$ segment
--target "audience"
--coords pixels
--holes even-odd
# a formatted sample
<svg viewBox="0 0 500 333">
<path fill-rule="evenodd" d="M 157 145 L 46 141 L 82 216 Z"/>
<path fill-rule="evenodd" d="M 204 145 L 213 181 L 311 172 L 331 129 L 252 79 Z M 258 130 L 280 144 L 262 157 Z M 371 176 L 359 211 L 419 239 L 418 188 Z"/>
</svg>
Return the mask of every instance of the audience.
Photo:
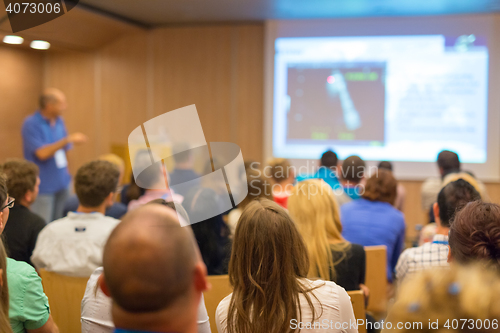
<svg viewBox="0 0 500 333">
<path fill-rule="evenodd" d="M 308 277 L 317 278 L 333 281 L 348 291 L 364 288 L 365 276 L 365 251 L 361 245 L 348 243 L 341 235 L 342 227 L 339 213 L 340 209 L 333 195 L 332 189 L 322 180 L 307 180 L 299 183 L 294 187 L 289 202 L 289 212 L 303 238 L 309 257 L 310 263 Z"/>
<path fill-rule="evenodd" d="M 198 330 L 197 320 L 202 292 L 210 288 L 206 279 L 206 269 L 201 259 L 195 243 L 194 237 L 189 227 L 181 227 L 176 214 L 171 209 L 157 205 L 147 205 L 128 213 L 110 236 L 104 250 L 103 265 L 103 273 L 99 278 L 99 285 L 105 294 L 112 297 L 112 318 L 118 332 L 136 331 L 147 332 L 163 332 L 192 333 Z"/>
<path fill-rule="evenodd" d="M 19 261 L 23 261 L 33 266 L 30 259 L 37 240 L 38 235 L 46 224 L 42 217 L 32 212 L 30 209 L 31 204 L 36 200 L 39 190 L 39 186 L 40 180 L 38 176 L 39 172 L 38 168 L 34 163 L 19 159 L 12 159 L 4 163 L 0 168 L 3 173 L 7 176 L 7 187 L 12 198 L 15 198 L 15 205 L 10 209 L 9 222 L 5 227 L 3 234 L 5 245 L 7 249 L 9 258 Z"/>
<path fill-rule="evenodd" d="M 347 241 L 365 246 L 385 245 L 387 248 L 387 277 L 389 282 L 392 282 L 392 275 L 396 266 L 399 256 L 403 249 L 405 240 L 405 224 L 404 215 L 399 211 L 393 207 L 396 196 L 397 186 L 397 182 L 390 171 L 381 169 L 367 180 L 363 194 L 361 198 L 345 204 L 341 207 L 341 213 L 343 228 L 342 234 Z"/>
<path fill-rule="evenodd" d="M 9 296 L 8 292 L 7 269 L 7 257 L 5 249 L 1 237 L 0 240 L 0 333 L 12 333 L 12 331 L 9 320 Z"/>
<path fill-rule="evenodd" d="M 242 214 L 235 233 L 229 268 L 229 279 L 234 292 L 222 300 L 217 308 L 216 315 L 217 328 L 220 333 L 265 332 L 286 333 L 300 327 L 302 332 L 319 332 L 326 331 L 312 322 L 327 322 L 330 326 L 329 332 L 357 332 L 357 329 L 334 326 L 355 321 L 351 302 L 345 290 L 331 281 L 313 280 L 307 279 L 309 268 L 309 260 L 306 247 L 293 221 L 283 208 L 270 200 L 258 199 L 248 204 Z"/>
<path fill-rule="evenodd" d="M 338 188 L 334 190 L 334 193 L 338 202 L 340 206 L 342 206 L 347 203 L 360 198 L 362 190 L 360 187 L 362 182 L 364 178 L 366 165 L 364 161 L 360 157 L 353 155 L 345 159 L 342 164 L 341 175 L 341 186 L 343 190 L 338 189 Z"/>
<path fill-rule="evenodd" d="M 169 174 L 170 178 L 169 182 L 170 186 L 187 183 L 183 186 L 177 191 L 179 195 L 186 196 L 191 189 L 198 189 L 200 186 L 200 175 L 196 173 L 193 169 L 193 165 L 194 159 L 190 149 L 189 145 L 185 144 L 178 144 L 173 146 L 173 159 L 175 163 L 174 170 Z"/>
<path fill-rule="evenodd" d="M 398 293 L 397 299 L 384 323 L 383 333 L 395 332 L 400 333 L 411 333 L 415 332 L 424 333 L 449 332 L 498 332 L 498 323 L 500 316 L 499 300 L 500 296 L 500 280 L 497 272 L 487 271 L 478 266 L 466 267 L 455 266 L 450 269 L 438 269 L 422 271 L 405 280 Z"/>
<path fill-rule="evenodd" d="M 2 306 L 6 304 L 5 297 L 9 300 L 9 308 L 8 313 L 11 328 L 14 333 L 36 332 L 39 333 L 58 333 L 58 329 L 51 316 L 48 300 L 43 290 L 41 280 L 34 268 L 27 263 L 7 258 L 6 269 L 6 279 L 8 287 L 8 299 L 2 287 Z M 7 223 L 9 216 L 9 211 L 13 206 L 14 201 L 8 194 L 6 176 L 0 173 L 0 215 L 0 235 L 1 235 Z"/>
<path fill-rule="evenodd" d="M 87 284 L 81 307 L 81 313 L 82 333 L 112 333 L 115 327 L 113 323 L 111 312 L 112 304 L 112 299 L 105 295 L 99 287 L 99 277 L 103 272 L 103 267 L 99 267 L 92 274 Z M 198 327 L 198 333 L 211 333 L 209 319 L 205 305 L 204 300 L 202 295 L 198 309 L 198 317 L 197 321 Z M 162 199 L 156 199 L 147 204 L 158 204 L 166 206 L 172 209 L 176 209 L 178 214 L 186 221 L 189 222 L 188 216 L 181 204 L 176 205 L 172 202 L 167 202 Z"/>
<path fill-rule="evenodd" d="M 134 175 L 132 174 L 130 178 L 130 180 L 129 184 L 124 185 L 121 191 L 120 196 L 120 202 L 126 206 L 128 207 L 129 203 L 133 200 L 136 200 L 140 198 L 145 193 L 145 189 L 138 186 L 135 181 Z"/>
<path fill-rule="evenodd" d="M 449 243 L 450 251 L 448 257 L 448 262 L 455 262 L 462 265 L 474 262 L 482 262 L 500 271 L 500 205 L 475 201 L 468 204 L 456 214 L 455 218 L 451 225 L 449 235 Z"/>
<path fill-rule="evenodd" d="M 227 274 L 231 246 L 229 238 L 230 233 L 229 229 L 222 219 L 222 215 L 219 214 L 209 218 L 205 218 L 206 214 L 212 211 L 213 207 L 218 207 L 217 198 L 215 192 L 210 189 L 199 189 L 188 194 L 183 203 L 190 220 L 193 221 L 202 221 L 191 225 L 194 234 L 209 275 L 220 275 Z"/>
<path fill-rule="evenodd" d="M 65 275 L 87 277 L 98 267 L 102 266 L 102 253 L 104 245 L 110 233 L 120 221 L 104 215 L 106 208 L 113 204 L 120 174 L 116 166 L 106 161 L 92 161 L 82 166 L 77 172 L 75 179 L 75 190 L 80 204 L 76 213 L 70 212 L 66 217 L 48 224 L 40 233 L 31 259 L 36 268 L 41 268 Z"/>
<path fill-rule="evenodd" d="M 323 180 L 334 189 L 340 188 L 340 182 L 338 178 L 338 157 L 336 153 L 331 150 L 327 150 L 327 151 L 323 153 L 319 161 L 319 168 L 317 172 L 313 175 L 301 175 L 297 176 L 297 181 L 301 181 L 309 179 L 321 179 Z"/>
<path fill-rule="evenodd" d="M 401 211 L 403 211 L 404 204 L 406 196 L 406 191 L 403 185 L 399 183 L 398 182 L 397 191 L 397 195 L 395 200 L 394 207 Z M 393 167 L 391 162 L 387 161 L 381 161 L 378 165 L 378 169 L 384 169 L 388 170 L 392 172 L 393 171 Z"/>
<path fill-rule="evenodd" d="M 287 209 L 287 202 L 290 195 L 291 189 L 295 181 L 295 173 L 291 165 L 289 160 L 282 158 L 277 158 L 270 160 L 266 169 L 269 169 L 269 174 L 272 181 L 272 193 L 274 201 L 283 207 Z M 267 177 L 267 174 L 264 175 Z"/>
<path fill-rule="evenodd" d="M 230 230 L 231 237 L 234 236 L 235 231 L 240 217 L 242 212 L 249 203 L 256 199 L 260 198 L 264 198 L 268 199 L 273 200 L 271 184 L 264 176 L 262 170 L 252 167 L 252 163 L 249 163 L 245 170 L 246 174 L 247 183 L 248 191 L 248 195 L 238 204 L 237 208 L 230 211 L 227 217 L 227 224 Z"/>
<path fill-rule="evenodd" d="M 106 154 L 101 156 L 100 156 L 99 160 L 107 161 L 115 165 L 119 170 L 120 174 L 119 179 L 118 186 L 121 186 L 122 181 L 125 168 L 124 160 L 118 156 L 114 154 Z M 119 220 L 127 211 L 127 207 L 124 203 L 114 201 L 112 205 L 106 208 L 105 216 L 109 216 Z M 64 212 L 63 216 L 67 216 L 68 212 L 76 212 L 78 208 L 79 204 L 78 198 L 75 194 L 67 199 L 64 208 Z M 115 192 L 119 192 L 118 190 Z"/>
<path fill-rule="evenodd" d="M 432 205 L 436 223 L 436 232 L 431 243 L 426 243 L 419 247 L 406 249 L 401 255 L 396 266 L 396 276 L 399 282 L 408 274 L 425 269 L 443 266 L 448 266 L 448 236 L 451 222 L 458 211 L 469 202 L 473 201 L 480 200 L 480 195 L 469 183 L 462 179 L 460 179 L 446 185 L 439 193 L 437 202 Z"/>
</svg>

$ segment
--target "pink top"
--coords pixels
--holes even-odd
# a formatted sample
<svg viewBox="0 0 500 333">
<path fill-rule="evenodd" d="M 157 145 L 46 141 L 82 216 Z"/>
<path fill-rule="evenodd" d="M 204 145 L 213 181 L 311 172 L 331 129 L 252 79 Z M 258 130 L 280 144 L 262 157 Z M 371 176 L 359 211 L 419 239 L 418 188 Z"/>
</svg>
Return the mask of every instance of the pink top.
<svg viewBox="0 0 500 333">
<path fill-rule="evenodd" d="M 136 200 L 129 201 L 128 209 L 129 211 L 134 209 L 151 201 L 157 199 L 163 199 L 168 202 L 173 201 L 177 203 L 182 203 L 184 197 L 180 195 L 175 193 L 171 190 L 146 190 L 144 194 Z"/>
</svg>

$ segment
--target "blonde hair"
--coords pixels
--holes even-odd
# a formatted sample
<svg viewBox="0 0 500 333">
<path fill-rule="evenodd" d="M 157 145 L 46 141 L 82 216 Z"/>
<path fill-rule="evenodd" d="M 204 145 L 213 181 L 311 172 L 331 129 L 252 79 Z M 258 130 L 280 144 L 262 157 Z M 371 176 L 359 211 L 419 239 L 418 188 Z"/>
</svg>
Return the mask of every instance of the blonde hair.
<svg viewBox="0 0 500 333">
<path fill-rule="evenodd" d="M 349 249 L 350 245 L 341 235 L 342 229 L 339 212 L 339 206 L 335 198 L 331 187 L 322 180 L 318 179 L 313 179 L 300 182 L 294 187 L 288 201 L 288 210 L 294 221 L 305 242 L 311 265 L 308 273 L 309 277 L 319 277 L 324 280 L 330 280 L 335 279 L 335 271 L 334 267 L 345 258 L 345 252 Z M 334 263 L 332 250 L 343 253 L 343 255 Z M 337 241 L 337 243 L 331 244 L 332 240 Z"/>
<path fill-rule="evenodd" d="M 384 327 L 388 328 L 388 321 L 392 324 L 392 331 L 396 332 L 445 333 L 462 332 L 467 330 L 462 330 L 463 320 L 467 320 L 465 328 L 472 323 L 475 329 L 481 323 L 484 330 L 478 329 L 470 331 L 493 332 L 498 332 L 498 326 L 492 330 L 493 320 L 499 325 L 498 321 L 500 317 L 500 278 L 497 273 L 476 265 L 472 266 L 463 266 L 453 265 L 450 269 L 440 268 L 422 271 L 405 279 L 398 294 L 397 300 L 390 312 Z M 404 323 L 422 323 L 422 327 L 417 328 L 409 324 L 407 328 L 396 328 L 398 322 Z M 430 323 L 438 322 L 438 327 L 429 327 Z M 488 321 L 490 330 L 485 329 Z M 446 323 L 450 327 L 445 327 Z"/>
<path fill-rule="evenodd" d="M 278 184 L 289 178 L 290 174 L 291 164 L 289 160 L 284 158 L 273 158 L 268 162 L 268 166 L 270 169 L 270 175 L 273 181 Z"/>
<path fill-rule="evenodd" d="M 111 163 L 117 167 L 120 172 L 120 177 L 119 184 L 121 184 L 123 175 L 125 170 L 125 164 L 123 159 L 117 155 L 115 154 L 110 153 L 108 154 L 104 154 L 99 157 L 98 160 L 106 161 Z"/>
<path fill-rule="evenodd" d="M 0 333 L 12 333 L 9 318 L 9 296 L 8 292 L 7 269 L 7 258 L 5 249 L 1 237 L 0 238 L 0 269 L 2 269 L 2 278 L 3 284 L 0 288 Z"/>
</svg>

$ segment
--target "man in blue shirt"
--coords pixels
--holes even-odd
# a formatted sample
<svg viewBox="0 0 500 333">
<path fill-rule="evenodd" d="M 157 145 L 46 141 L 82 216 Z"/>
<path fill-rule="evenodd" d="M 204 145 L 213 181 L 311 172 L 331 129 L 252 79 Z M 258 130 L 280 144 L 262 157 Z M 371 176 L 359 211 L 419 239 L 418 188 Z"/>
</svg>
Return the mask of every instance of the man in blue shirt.
<svg viewBox="0 0 500 333">
<path fill-rule="evenodd" d="M 66 155 L 66 151 L 71 148 L 72 144 L 80 144 L 87 141 L 87 137 L 81 133 L 75 133 L 68 135 L 64 122 L 60 115 L 68 108 L 65 96 L 60 90 L 53 88 L 47 88 L 40 97 L 40 109 L 25 119 L 22 128 L 23 147 L 24 157 L 38 166 L 40 171 L 40 192 L 38 198 L 32 206 L 32 210 L 49 222 L 62 217 L 64 203 L 68 194 L 68 187 L 71 177 L 68 171 Z"/>
<path fill-rule="evenodd" d="M 331 150 L 328 150 L 322 154 L 320 161 L 320 167 L 317 172 L 313 175 L 303 175 L 297 176 L 297 181 L 301 181 L 309 179 L 322 179 L 335 190 L 341 187 L 337 174 L 338 157 L 336 153 Z"/>
</svg>

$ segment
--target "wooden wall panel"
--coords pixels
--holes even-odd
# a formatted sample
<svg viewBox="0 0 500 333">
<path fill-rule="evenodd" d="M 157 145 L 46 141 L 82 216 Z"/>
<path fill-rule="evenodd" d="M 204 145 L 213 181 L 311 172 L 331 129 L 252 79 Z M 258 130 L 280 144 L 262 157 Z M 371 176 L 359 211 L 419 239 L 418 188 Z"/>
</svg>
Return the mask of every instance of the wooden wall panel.
<svg viewBox="0 0 500 333">
<path fill-rule="evenodd" d="M 97 61 L 95 53 L 77 52 L 70 51 L 66 52 L 55 52 L 48 54 L 45 72 L 45 85 L 48 87 L 55 87 L 60 89 L 65 93 L 68 103 L 68 108 L 66 112 L 63 116 L 69 133 L 76 132 L 81 132 L 85 134 L 89 137 L 89 141 L 82 145 L 76 146 L 68 153 L 68 157 L 70 172 L 74 175 L 78 167 L 96 157 L 101 142 L 98 140 L 101 127 L 97 117 L 96 98 L 96 71 Z"/>
<path fill-rule="evenodd" d="M 23 158 L 22 148 L 21 127 L 25 117 L 33 113 L 38 107 L 38 99 L 42 89 L 43 79 L 43 53 L 32 50 L 28 50 L 10 46 L 0 46 L 0 143 L 0 162 L 7 158 L 14 157 Z"/>
</svg>

